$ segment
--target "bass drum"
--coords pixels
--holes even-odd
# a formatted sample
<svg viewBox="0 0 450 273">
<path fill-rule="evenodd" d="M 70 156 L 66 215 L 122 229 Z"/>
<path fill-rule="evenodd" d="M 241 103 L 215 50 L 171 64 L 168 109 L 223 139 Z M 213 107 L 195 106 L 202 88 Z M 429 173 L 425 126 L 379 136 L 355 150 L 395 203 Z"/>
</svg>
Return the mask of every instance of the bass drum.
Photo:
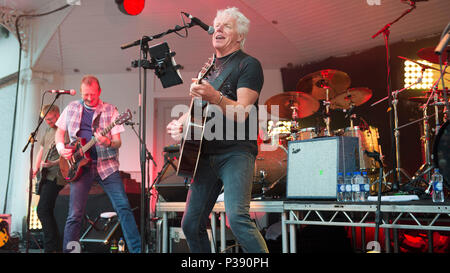
<svg viewBox="0 0 450 273">
<path fill-rule="evenodd" d="M 440 171 L 444 178 L 444 182 L 449 189 L 450 187 L 450 128 L 449 121 L 446 121 L 440 129 L 435 139 L 433 146 L 433 158 L 434 164 Z"/>
<path fill-rule="evenodd" d="M 268 144 L 258 146 L 258 154 L 255 161 L 255 166 L 253 183 L 252 194 L 255 197 L 259 196 L 270 197 L 278 197 L 285 196 L 286 184 L 287 160 L 287 151 L 285 147 L 281 145 L 266 145 Z"/>
</svg>

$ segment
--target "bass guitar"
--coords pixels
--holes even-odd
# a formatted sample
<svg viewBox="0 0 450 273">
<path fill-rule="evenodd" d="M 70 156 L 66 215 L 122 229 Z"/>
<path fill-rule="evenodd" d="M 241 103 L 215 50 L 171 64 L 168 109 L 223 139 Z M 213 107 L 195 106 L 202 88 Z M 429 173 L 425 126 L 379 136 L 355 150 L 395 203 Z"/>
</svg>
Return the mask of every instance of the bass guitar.
<svg viewBox="0 0 450 273">
<path fill-rule="evenodd" d="M 59 162 L 61 173 L 66 182 L 72 182 L 78 179 L 82 173 L 82 167 L 88 164 L 91 160 L 88 150 L 98 141 L 94 136 L 90 141 L 86 143 L 86 140 L 82 138 L 78 138 L 74 144 L 70 147 L 74 152 L 70 158 L 66 159 L 61 156 Z M 124 123 L 132 118 L 131 112 L 128 108 L 127 112 L 121 114 L 109 125 L 103 130 L 99 133 L 103 136 L 107 134 L 114 126 L 123 124 Z"/>
<path fill-rule="evenodd" d="M 177 169 L 177 175 L 187 177 L 193 178 L 196 172 L 201 150 L 202 141 L 203 137 L 206 119 L 206 115 L 208 104 L 205 100 L 204 102 L 201 97 L 193 97 L 191 101 L 189 112 L 184 128 L 184 132 L 180 148 L 180 154 Z M 197 82 L 200 83 L 210 72 L 214 64 L 214 58 L 210 58 L 208 62 L 204 65 L 197 78 Z"/>
</svg>

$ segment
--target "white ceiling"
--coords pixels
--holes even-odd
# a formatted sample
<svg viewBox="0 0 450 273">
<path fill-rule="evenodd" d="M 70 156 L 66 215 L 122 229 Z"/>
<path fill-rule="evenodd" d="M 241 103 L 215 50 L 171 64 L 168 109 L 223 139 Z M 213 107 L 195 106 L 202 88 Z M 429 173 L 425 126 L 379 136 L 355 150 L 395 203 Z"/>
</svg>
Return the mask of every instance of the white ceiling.
<svg viewBox="0 0 450 273">
<path fill-rule="evenodd" d="M 409 8 L 408 2 L 397 0 L 213 0 L 146 0 L 146 6 L 139 16 L 128 16 L 121 13 L 113 0 L 81 0 L 81 6 L 74 6 L 52 37 L 35 66 L 37 70 L 70 74 L 75 69 L 79 69 L 81 73 L 124 73 L 132 61 L 139 58 L 139 48 L 135 47 L 124 50 L 120 50 L 120 45 L 140 39 L 143 35 L 152 36 L 182 24 L 180 12 L 185 11 L 211 25 L 217 9 L 236 6 L 251 20 L 250 32 L 246 44 L 247 52 L 257 57 L 262 63 L 265 69 L 278 69 L 285 66 L 289 63 L 300 64 L 321 60 L 331 56 L 338 56 L 367 49 L 385 44 L 381 34 L 374 39 L 370 38 L 387 24 L 393 21 Z M 450 0 L 432 0 L 415 4 L 417 8 L 390 27 L 390 42 L 420 38 L 440 34 L 450 20 Z M 171 49 L 176 52 L 175 60 L 187 71 L 197 71 L 213 52 L 210 42 L 210 36 L 199 27 L 190 28 L 188 38 L 181 38 L 173 33 L 149 43 L 151 45 L 167 41 Z M 45 12 L 65 4 L 65 0 L 0 0 L 0 5 L 16 9 L 29 14 Z"/>
</svg>

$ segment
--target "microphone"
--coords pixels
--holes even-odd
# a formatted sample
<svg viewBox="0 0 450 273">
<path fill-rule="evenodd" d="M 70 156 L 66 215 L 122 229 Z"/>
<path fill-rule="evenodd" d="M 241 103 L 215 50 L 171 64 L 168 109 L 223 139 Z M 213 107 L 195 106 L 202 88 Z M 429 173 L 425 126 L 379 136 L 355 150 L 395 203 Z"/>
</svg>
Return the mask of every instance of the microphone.
<svg viewBox="0 0 450 273">
<path fill-rule="evenodd" d="M 199 19 L 185 12 L 182 12 L 184 15 L 191 19 L 191 21 L 195 24 L 199 26 L 206 31 L 207 31 L 208 34 L 212 35 L 214 33 L 214 29 L 213 27 L 206 24 Z"/>
<path fill-rule="evenodd" d="M 60 89 L 62 90 L 48 90 L 45 92 L 60 94 L 68 94 L 74 96 L 76 94 L 76 90 L 72 89 L 68 90 Z"/>
<path fill-rule="evenodd" d="M 134 126 L 132 125 L 139 125 L 139 123 L 137 123 L 130 121 L 124 121 L 126 122 L 123 124 L 128 125 Z"/>
</svg>

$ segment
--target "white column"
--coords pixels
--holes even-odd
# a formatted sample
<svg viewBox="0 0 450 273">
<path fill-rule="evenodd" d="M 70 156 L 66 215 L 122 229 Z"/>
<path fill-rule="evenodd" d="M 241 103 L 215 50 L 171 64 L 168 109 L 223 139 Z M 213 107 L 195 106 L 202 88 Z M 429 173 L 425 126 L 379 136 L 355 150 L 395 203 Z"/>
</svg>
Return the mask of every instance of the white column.
<svg viewBox="0 0 450 273">
<path fill-rule="evenodd" d="M 8 201 L 6 207 L 6 212 L 12 214 L 12 231 L 22 232 L 22 221 L 27 215 L 28 201 L 29 179 L 30 159 L 31 143 L 25 152 L 23 151 L 31 134 L 37 126 L 40 109 L 39 108 L 41 101 L 41 95 L 43 87 L 53 81 L 53 75 L 48 73 L 36 72 L 29 69 L 21 72 L 21 80 L 17 100 L 17 108 L 15 122 L 15 126 L 13 148 L 13 156 L 11 162 L 11 170 L 8 194 Z M 35 143 L 34 148 L 33 161 L 39 145 Z M 39 129 L 42 133 L 47 125 L 43 123 Z"/>
</svg>

